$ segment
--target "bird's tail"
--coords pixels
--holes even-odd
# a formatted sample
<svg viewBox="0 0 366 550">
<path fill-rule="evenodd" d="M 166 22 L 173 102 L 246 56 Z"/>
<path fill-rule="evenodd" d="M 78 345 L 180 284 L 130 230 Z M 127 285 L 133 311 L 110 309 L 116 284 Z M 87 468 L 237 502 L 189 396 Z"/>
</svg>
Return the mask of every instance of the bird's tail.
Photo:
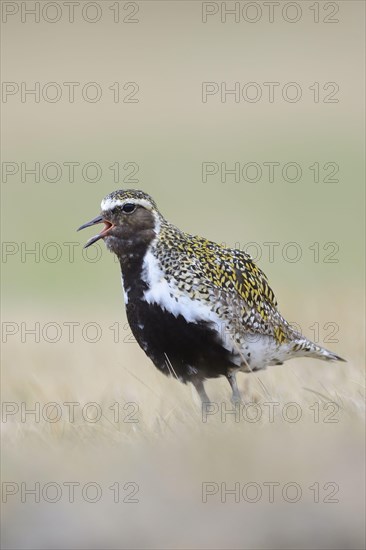
<svg viewBox="0 0 366 550">
<path fill-rule="evenodd" d="M 346 362 L 346 360 L 329 350 L 320 346 L 305 338 L 300 338 L 293 342 L 293 351 L 296 356 L 300 356 L 319 359 L 329 361 L 339 361 Z"/>
</svg>

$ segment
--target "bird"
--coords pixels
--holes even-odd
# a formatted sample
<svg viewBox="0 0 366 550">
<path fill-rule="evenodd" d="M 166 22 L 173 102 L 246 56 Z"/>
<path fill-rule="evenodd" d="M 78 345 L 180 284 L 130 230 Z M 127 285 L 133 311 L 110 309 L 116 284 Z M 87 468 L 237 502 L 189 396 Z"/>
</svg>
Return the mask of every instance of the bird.
<svg viewBox="0 0 366 550">
<path fill-rule="evenodd" d="M 77 231 L 102 223 L 104 228 L 86 242 L 85 248 L 102 239 L 109 250 L 117 256 L 120 264 L 127 319 L 136 341 L 157 368 L 168 376 L 173 376 L 185 384 L 193 383 L 203 404 L 211 402 L 203 386 L 206 379 L 225 376 L 231 387 L 231 399 L 233 403 L 243 403 L 235 375 L 240 371 L 248 373 L 258 371 L 272 365 L 279 365 L 291 358 L 304 357 L 333 361 L 346 361 L 341 357 L 309 340 L 287 322 L 279 311 L 277 301 L 266 276 L 247 253 L 239 249 L 228 248 L 202 237 L 189 234 L 170 223 L 160 212 L 153 198 L 141 190 L 127 189 L 113 191 L 102 200 L 100 214 L 80 227 Z"/>
</svg>

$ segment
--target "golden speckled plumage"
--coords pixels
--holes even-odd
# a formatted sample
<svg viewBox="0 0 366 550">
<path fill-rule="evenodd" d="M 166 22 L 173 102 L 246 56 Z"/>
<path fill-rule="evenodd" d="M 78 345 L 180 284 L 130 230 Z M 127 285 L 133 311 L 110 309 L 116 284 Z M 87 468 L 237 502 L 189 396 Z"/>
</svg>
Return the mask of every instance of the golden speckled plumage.
<svg viewBox="0 0 366 550">
<path fill-rule="evenodd" d="M 240 333 L 245 334 L 249 332 L 273 336 L 277 343 L 282 343 L 288 340 L 294 332 L 277 310 L 277 301 L 265 275 L 254 263 L 249 255 L 237 249 L 228 249 L 204 238 L 185 233 L 164 220 L 157 239 L 153 246 L 153 251 L 158 259 L 162 269 L 168 278 L 174 279 L 179 289 L 187 292 L 192 299 L 212 299 L 223 304 L 217 313 L 222 315 L 225 320 L 231 322 L 239 328 L 238 322 L 240 319 Z"/>
</svg>

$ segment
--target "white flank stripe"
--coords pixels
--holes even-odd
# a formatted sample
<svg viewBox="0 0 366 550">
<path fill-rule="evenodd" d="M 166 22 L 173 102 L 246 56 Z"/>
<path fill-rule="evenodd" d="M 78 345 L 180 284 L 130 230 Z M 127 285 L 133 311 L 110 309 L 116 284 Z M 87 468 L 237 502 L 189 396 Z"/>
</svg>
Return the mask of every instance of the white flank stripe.
<svg viewBox="0 0 366 550">
<path fill-rule="evenodd" d="M 142 278 L 148 284 L 149 289 L 144 292 L 144 298 L 150 304 L 154 303 L 158 305 L 175 316 L 182 315 L 188 322 L 207 321 L 215 322 L 218 328 L 222 323 L 217 316 L 207 305 L 200 301 L 191 299 L 189 296 L 181 292 L 164 278 L 164 274 L 160 268 L 158 262 L 152 253 L 148 251 L 145 256 L 143 264 Z"/>
<path fill-rule="evenodd" d="M 196 299 L 194 300 L 189 296 L 178 289 L 165 279 L 164 274 L 160 268 L 157 260 L 149 250 L 145 256 L 143 264 L 142 275 L 143 280 L 147 283 L 149 289 L 144 292 L 144 298 L 150 304 L 154 303 L 177 317 L 181 314 L 187 322 L 196 323 L 200 321 L 205 321 L 211 323 L 212 328 L 218 333 L 223 347 L 233 354 L 232 360 L 240 366 L 241 362 L 240 357 L 236 348 L 224 322 L 208 305 Z"/>
</svg>

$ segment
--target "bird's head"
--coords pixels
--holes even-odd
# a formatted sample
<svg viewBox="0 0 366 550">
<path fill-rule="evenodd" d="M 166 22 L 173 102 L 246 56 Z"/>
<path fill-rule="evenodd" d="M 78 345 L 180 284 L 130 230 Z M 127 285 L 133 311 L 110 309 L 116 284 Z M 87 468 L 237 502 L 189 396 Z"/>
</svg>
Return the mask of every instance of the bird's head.
<svg viewBox="0 0 366 550">
<path fill-rule="evenodd" d="M 104 198 L 101 203 L 101 213 L 95 218 L 79 227 L 78 231 L 85 228 L 104 222 L 104 228 L 96 235 L 87 241 L 84 247 L 85 249 L 99 240 L 103 239 L 110 250 L 117 254 L 142 244 L 148 244 L 159 233 L 161 224 L 164 219 L 158 210 L 154 200 L 147 194 L 138 190 L 118 190 L 111 193 Z"/>
</svg>

